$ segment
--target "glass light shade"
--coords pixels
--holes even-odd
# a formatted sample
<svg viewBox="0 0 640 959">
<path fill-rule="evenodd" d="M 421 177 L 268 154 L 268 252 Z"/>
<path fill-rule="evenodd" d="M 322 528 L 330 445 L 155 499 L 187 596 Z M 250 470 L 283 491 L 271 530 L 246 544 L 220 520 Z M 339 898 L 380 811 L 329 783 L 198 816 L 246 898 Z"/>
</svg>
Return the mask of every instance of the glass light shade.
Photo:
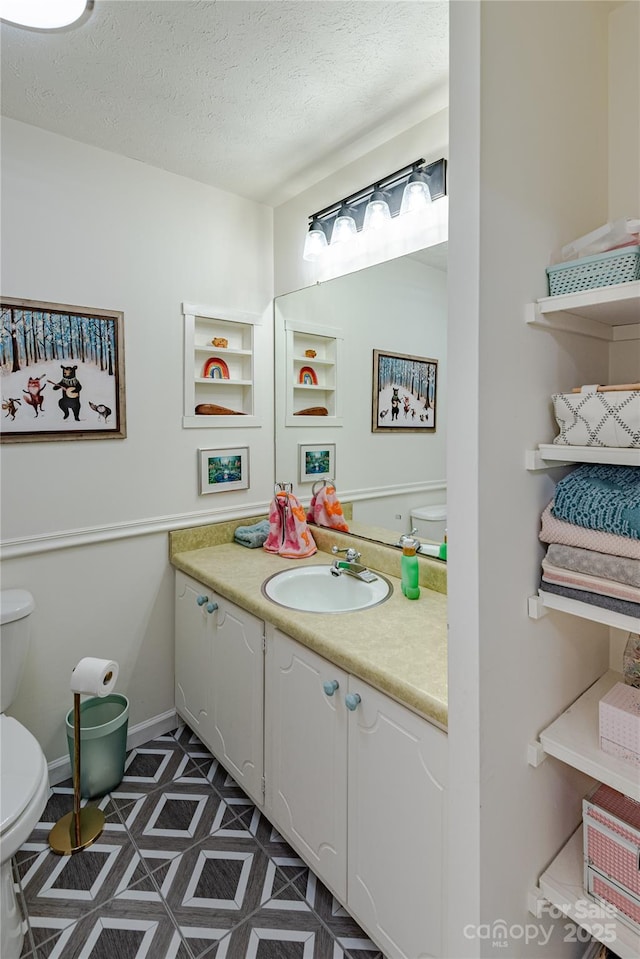
<svg viewBox="0 0 640 959">
<path fill-rule="evenodd" d="M 326 250 L 328 245 L 325 232 L 316 219 L 314 219 L 306 236 L 303 254 L 303 260 L 312 261 L 316 259 Z"/>
<path fill-rule="evenodd" d="M 331 239 L 331 245 L 348 241 L 357 234 L 357 228 L 354 218 L 346 206 L 343 205 L 334 223 Z"/>
<path fill-rule="evenodd" d="M 366 207 L 364 219 L 363 230 L 370 230 L 382 228 L 391 218 L 389 206 L 383 191 L 374 191 Z"/>
<path fill-rule="evenodd" d="M 87 7 L 87 0 L 0 0 L 0 18 L 16 25 L 39 29 L 54 29 L 66 26 L 74 22 L 81 17 Z"/>
<path fill-rule="evenodd" d="M 405 187 L 401 204 L 400 214 L 419 212 L 425 210 L 431 201 L 431 195 L 425 179 L 419 172 L 413 172 Z"/>
</svg>

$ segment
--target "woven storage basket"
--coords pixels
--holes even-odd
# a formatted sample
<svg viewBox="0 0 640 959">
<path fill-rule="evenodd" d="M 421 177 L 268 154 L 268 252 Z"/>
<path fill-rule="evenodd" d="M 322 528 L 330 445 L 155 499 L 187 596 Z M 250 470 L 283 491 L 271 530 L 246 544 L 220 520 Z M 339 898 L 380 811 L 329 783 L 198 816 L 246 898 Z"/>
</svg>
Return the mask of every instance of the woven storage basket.
<svg viewBox="0 0 640 959">
<path fill-rule="evenodd" d="M 631 246 L 560 264 L 546 268 L 550 295 L 554 295 L 570 293 L 628 282 L 640 279 L 640 246 Z"/>
<path fill-rule="evenodd" d="M 640 873 L 638 866 L 640 851 L 640 804 L 607 786 L 602 784 L 583 800 L 584 846 L 584 861 L 640 900 Z"/>
<path fill-rule="evenodd" d="M 590 866 L 585 869 L 585 889 L 589 896 L 610 906 L 615 906 L 616 910 L 615 919 L 623 923 L 636 932 L 640 932 L 640 900 L 621 887 L 611 881 Z"/>
<path fill-rule="evenodd" d="M 568 393 L 553 394 L 552 399 L 555 418 L 560 431 L 554 440 L 554 445 L 581 446 L 604 448 L 640 448 L 640 390 L 626 391 L 615 391 Z"/>
</svg>

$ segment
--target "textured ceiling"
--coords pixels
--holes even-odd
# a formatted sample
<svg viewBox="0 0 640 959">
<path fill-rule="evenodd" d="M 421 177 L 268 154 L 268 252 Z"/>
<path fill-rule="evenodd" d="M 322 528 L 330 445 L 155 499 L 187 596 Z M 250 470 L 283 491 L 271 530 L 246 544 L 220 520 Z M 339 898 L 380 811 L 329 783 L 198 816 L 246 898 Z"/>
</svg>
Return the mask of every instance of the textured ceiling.
<svg viewBox="0 0 640 959">
<path fill-rule="evenodd" d="M 74 27 L 49 34 L 1 24 L 2 113 L 8 117 L 273 205 L 415 123 L 446 103 L 448 68 L 448 0 L 216 0 L 96 0 L 91 15 Z"/>
</svg>

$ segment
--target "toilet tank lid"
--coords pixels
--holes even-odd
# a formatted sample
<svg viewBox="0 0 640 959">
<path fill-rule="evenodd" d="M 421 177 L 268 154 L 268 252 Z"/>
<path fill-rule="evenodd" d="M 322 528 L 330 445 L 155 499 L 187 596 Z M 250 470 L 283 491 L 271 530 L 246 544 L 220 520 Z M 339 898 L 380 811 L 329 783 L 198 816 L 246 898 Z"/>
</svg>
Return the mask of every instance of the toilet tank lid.
<svg viewBox="0 0 640 959">
<path fill-rule="evenodd" d="M 32 595 L 26 589 L 5 589 L 0 591 L 0 624 L 6 624 L 25 617 L 31 613 L 35 607 L 35 603 Z"/>
<path fill-rule="evenodd" d="M 416 519 L 432 521 L 442 521 L 447 519 L 446 505 L 437 505 L 424 507 L 411 510 L 411 516 Z"/>
</svg>

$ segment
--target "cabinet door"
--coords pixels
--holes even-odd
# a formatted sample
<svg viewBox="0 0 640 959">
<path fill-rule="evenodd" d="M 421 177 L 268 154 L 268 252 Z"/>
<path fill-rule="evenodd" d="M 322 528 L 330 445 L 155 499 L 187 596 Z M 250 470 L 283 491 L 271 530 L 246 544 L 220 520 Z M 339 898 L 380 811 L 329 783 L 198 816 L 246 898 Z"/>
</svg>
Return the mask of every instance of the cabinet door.
<svg viewBox="0 0 640 959">
<path fill-rule="evenodd" d="M 177 571 L 176 575 L 175 630 L 175 702 L 178 713 L 188 725 L 209 746 L 212 727 L 210 701 L 212 662 L 213 626 L 214 622 L 212 616 L 207 610 L 207 603 L 198 604 L 198 598 L 204 596 L 211 600 L 211 591 Z"/>
<path fill-rule="evenodd" d="M 442 932 L 445 840 L 447 735 L 405 708 L 363 683 L 351 678 L 349 693 L 360 695 L 360 702 L 350 714 L 349 737 L 348 821 L 349 834 L 348 855 L 349 862 L 347 903 L 351 912 L 381 947 L 388 959 L 420 959 L 443 956 Z"/>
<path fill-rule="evenodd" d="M 346 761 L 347 711 L 343 700 L 347 687 L 347 674 L 275 629 L 267 638 L 265 718 L 267 737 L 265 750 L 266 813 L 284 835 L 291 841 L 314 871 L 343 902 L 346 891 Z"/>
<path fill-rule="evenodd" d="M 213 615 L 215 625 L 212 664 L 209 674 L 211 697 L 212 727 L 210 745 L 212 750 L 240 786 L 257 802 L 262 804 L 263 756 L 264 638 L 264 623 L 251 614 L 220 597 L 216 597 L 218 608 Z"/>
</svg>

